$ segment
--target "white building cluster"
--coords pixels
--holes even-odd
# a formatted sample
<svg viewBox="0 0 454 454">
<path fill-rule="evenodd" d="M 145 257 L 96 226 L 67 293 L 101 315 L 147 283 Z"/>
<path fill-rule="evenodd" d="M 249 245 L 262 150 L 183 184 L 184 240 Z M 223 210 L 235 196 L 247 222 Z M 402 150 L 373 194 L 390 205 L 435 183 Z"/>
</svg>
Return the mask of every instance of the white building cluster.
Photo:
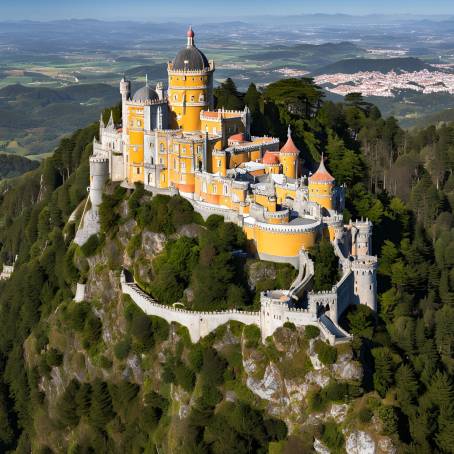
<svg viewBox="0 0 454 454">
<path fill-rule="evenodd" d="M 414 72 L 403 72 L 399 73 L 394 71 L 383 73 L 377 71 L 367 72 L 359 72 L 351 74 L 342 73 L 321 75 L 315 78 L 315 83 L 324 87 L 331 92 L 342 96 L 359 91 L 364 96 L 395 97 L 396 92 L 408 90 L 419 92 L 424 94 L 441 93 L 445 93 L 454 94 L 454 73 L 438 71 L 430 71 L 426 69 L 425 70 Z"/>
</svg>

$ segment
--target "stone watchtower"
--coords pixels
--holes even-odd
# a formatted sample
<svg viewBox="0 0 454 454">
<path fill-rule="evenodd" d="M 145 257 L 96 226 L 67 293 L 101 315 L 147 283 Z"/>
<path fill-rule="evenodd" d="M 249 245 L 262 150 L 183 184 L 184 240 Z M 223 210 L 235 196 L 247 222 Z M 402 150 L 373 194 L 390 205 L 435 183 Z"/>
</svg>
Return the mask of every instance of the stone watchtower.
<svg viewBox="0 0 454 454">
<path fill-rule="evenodd" d="M 372 256 L 364 256 L 357 259 L 352 262 L 351 267 L 354 277 L 354 297 L 357 303 L 366 305 L 375 312 L 377 311 L 377 285 L 376 272 L 378 265 L 377 258 Z"/>
<path fill-rule="evenodd" d="M 373 225 L 367 218 L 366 221 L 357 221 L 353 224 L 352 229 L 352 255 L 356 257 L 367 256 L 372 253 L 372 246 L 371 242 Z"/>
</svg>

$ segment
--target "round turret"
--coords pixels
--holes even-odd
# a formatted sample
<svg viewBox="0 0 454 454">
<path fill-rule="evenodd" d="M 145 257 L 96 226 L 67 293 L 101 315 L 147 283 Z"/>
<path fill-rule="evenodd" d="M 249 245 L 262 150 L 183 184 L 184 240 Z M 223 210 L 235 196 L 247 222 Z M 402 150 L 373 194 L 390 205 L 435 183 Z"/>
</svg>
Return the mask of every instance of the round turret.
<svg viewBox="0 0 454 454">
<path fill-rule="evenodd" d="M 300 150 L 296 146 L 292 138 L 292 132 L 290 126 L 288 128 L 287 141 L 284 146 L 280 149 L 279 156 L 280 162 L 283 167 L 283 172 L 286 177 L 291 178 L 297 178 L 297 170 L 299 166 L 299 160 Z"/>
<path fill-rule="evenodd" d="M 148 101 L 152 101 L 159 100 L 159 97 L 155 90 L 148 86 L 148 84 L 136 91 L 133 96 L 133 101 L 135 102 L 139 102 L 143 103 Z"/>
<path fill-rule="evenodd" d="M 328 210 L 332 210 L 334 207 L 334 196 L 333 196 L 335 184 L 335 179 L 327 170 L 324 163 L 324 158 L 322 153 L 321 161 L 318 170 L 314 174 L 309 177 L 308 185 L 309 195 L 309 200 L 317 203 L 322 207 Z"/>
</svg>

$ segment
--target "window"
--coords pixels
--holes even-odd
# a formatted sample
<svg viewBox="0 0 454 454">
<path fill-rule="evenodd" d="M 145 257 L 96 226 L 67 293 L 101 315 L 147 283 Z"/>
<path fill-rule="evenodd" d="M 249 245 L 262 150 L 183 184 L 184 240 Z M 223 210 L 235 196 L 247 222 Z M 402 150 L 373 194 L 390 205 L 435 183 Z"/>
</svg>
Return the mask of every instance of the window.
<svg viewBox="0 0 454 454">
<path fill-rule="evenodd" d="M 177 101 L 177 96 L 175 93 L 174 97 L 174 101 Z"/>
<path fill-rule="evenodd" d="M 197 153 L 200 154 L 202 149 L 201 145 L 197 145 Z"/>
<path fill-rule="evenodd" d="M 177 168 L 177 161 L 178 160 L 174 159 L 174 170 L 178 169 Z"/>
<path fill-rule="evenodd" d="M 217 193 L 217 187 L 214 183 L 212 186 L 212 193 L 215 194 Z"/>
<path fill-rule="evenodd" d="M 200 94 L 199 98 L 199 102 L 204 102 L 205 99 L 204 94 Z"/>
<path fill-rule="evenodd" d="M 203 181 L 202 186 L 202 192 L 207 193 L 207 186 L 206 181 Z"/>
<path fill-rule="evenodd" d="M 186 164 L 183 160 L 181 163 L 181 170 L 184 171 L 185 171 L 186 167 Z"/>
<path fill-rule="evenodd" d="M 160 165 L 161 164 L 163 164 L 163 160 L 161 157 L 159 160 Z"/>
<path fill-rule="evenodd" d="M 160 145 L 160 152 L 163 153 L 164 151 L 164 145 L 162 142 Z"/>
<path fill-rule="evenodd" d="M 174 152 L 179 152 L 179 145 L 178 144 L 174 144 Z"/>
<path fill-rule="evenodd" d="M 140 168 L 137 168 L 136 171 L 136 172 L 139 176 L 140 172 Z"/>
<path fill-rule="evenodd" d="M 190 100 L 192 101 L 190 102 L 194 102 L 195 98 L 194 100 L 194 96 L 191 96 Z"/>
<path fill-rule="evenodd" d="M 220 159 L 218 159 L 218 168 L 221 168 L 222 164 L 222 160 Z"/>
<path fill-rule="evenodd" d="M 217 132 L 217 131 L 216 127 L 213 127 L 212 130 L 213 134 L 216 134 Z"/>
<path fill-rule="evenodd" d="M 139 120 L 137 120 L 137 126 L 140 127 L 141 127 L 141 121 Z"/>
<path fill-rule="evenodd" d="M 226 197 L 228 194 L 228 185 L 225 184 L 223 187 L 223 193 Z"/>
</svg>

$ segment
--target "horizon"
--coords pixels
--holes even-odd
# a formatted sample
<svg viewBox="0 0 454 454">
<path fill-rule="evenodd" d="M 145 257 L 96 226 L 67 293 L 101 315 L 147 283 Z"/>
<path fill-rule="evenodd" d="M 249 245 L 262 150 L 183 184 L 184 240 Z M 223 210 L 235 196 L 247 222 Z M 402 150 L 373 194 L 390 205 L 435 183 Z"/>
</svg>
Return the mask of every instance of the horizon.
<svg viewBox="0 0 454 454">
<path fill-rule="evenodd" d="M 189 20 L 195 23 L 201 20 L 212 19 L 222 19 L 223 21 L 253 19 L 270 17 L 303 16 L 307 17 L 321 15 L 332 17 L 339 16 L 365 17 L 370 16 L 378 16 L 385 17 L 390 16 L 414 18 L 423 17 L 440 17 L 454 15 L 454 8 L 450 0 L 438 0 L 429 4 L 421 0 L 405 0 L 397 2 L 387 0 L 371 5 L 358 0 L 345 0 L 341 2 L 334 0 L 327 0 L 320 2 L 316 5 L 307 1 L 283 0 L 278 5 L 270 1 L 251 0 L 245 4 L 239 0 L 231 0 L 227 5 L 214 5 L 206 0 L 195 0 L 189 5 L 181 0 L 177 0 L 171 5 L 161 5 L 157 7 L 150 3 L 143 0 L 134 0 L 125 7 L 123 2 L 116 0 L 101 0 L 94 4 L 86 0 L 79 0 L 76 5 L 62 4 L 57 0 L 43 0 L 38 4 L 31 0 L 19 0 L 12 4 L 2 7 L 2 22 L 21 21 L 36 21 L 45 22 L 57 20 L 85 20 L 94 19 L 106 21 L 127 20 L 143 22 L 145 17 L 149 17 L 145 22 L 161 22 Z M 266 9 L 266 13 L 257 15 L 257 11 L 262 11 Z"/>
</svg>

